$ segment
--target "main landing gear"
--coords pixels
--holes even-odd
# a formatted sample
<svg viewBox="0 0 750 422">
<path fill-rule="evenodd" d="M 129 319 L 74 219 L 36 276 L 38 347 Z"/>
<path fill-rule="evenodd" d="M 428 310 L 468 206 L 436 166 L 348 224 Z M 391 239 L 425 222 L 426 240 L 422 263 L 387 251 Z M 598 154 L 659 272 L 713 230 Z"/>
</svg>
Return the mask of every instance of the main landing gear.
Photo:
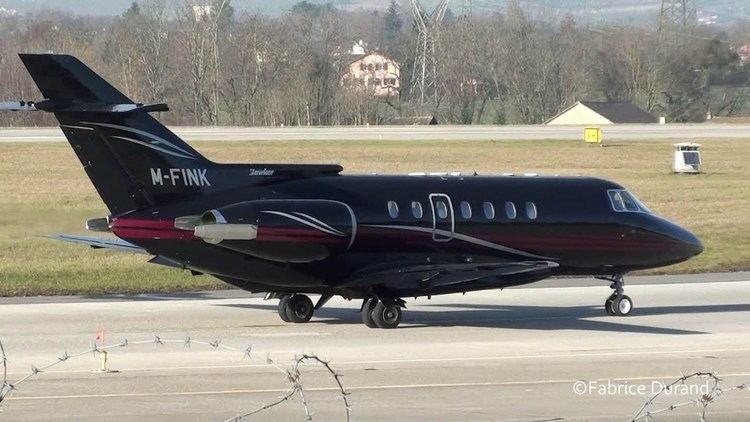
<svg viewBox="0 0 750 422">
<path fill-rule="evenodd" d="M 312 318 L 315 308 L 310 298 L 303 294 L 295 294 L 293 295 L 285 295 L 280 298 L 278 309 L 278 313 L 282 320 L 286 322 L 301 323 L 307 322 Z"/>
<path fill-rule="evenodd" d="M 278 313 L 281 319 L 286 322 L 299 323 L 304 323 L 309 321 L 312 317 L 315 311 L 321 308 L 333 296 L 330 294 L 323 294 L 315 305 L 307 295 L 301 294 L 286 294 L 270 293 L 265 297 L 268 299 L 279 298 Z"/>
<path fill-rule="evenodd" d="M 402 320 L 402 310 L 405 306 L 405 302 L 401 298 L 380 297 L 382 298 L 369 297 L 364 300 L 361 310 L 362 320 L 367 327 L 389 329 L 396 328 Z M 332 295 L 323 295 L 315 305 L 307 295 L 301 294 L 282 294 L 270 293 L 267 298 L 279 298 L 278 313 L 281 319 L 286 322 L 297 323 L 305 323 L 311 319 L 315 310 L 319 309 L 330 299 Z"/>
<path fill-rule="evenodd" d="M 622 274 L 618 274 L 610 278 L 599 277 L 601 279 L 611 281 L 612 283 L 610 287 L 614 290 L 614 293 L 605 300 L 604 308 L 608 315 L 615 316 L 628 316 L 631 312 L 633 308 L 633 303 L 631 298 L 624 294 L 624 278 Z"/>
<path fill-rule="evenodd" d="M 401 321 L 402 315 L 402 308 L 404 305 L 404 301 L 400 299 L 390 299 L 385 302 L 373 297 L 365 298 L 361 311 L 362 319 L 365 325 L 370 328 L 378 328 L 389 329 L 396 328 Z"/>
</svg>

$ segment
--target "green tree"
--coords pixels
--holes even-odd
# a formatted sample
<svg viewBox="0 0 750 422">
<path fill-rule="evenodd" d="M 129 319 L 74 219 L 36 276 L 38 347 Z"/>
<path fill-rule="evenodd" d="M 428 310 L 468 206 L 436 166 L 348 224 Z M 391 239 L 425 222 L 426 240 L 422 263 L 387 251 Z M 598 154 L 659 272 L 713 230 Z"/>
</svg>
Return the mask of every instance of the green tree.
<svg viewBox="0 0 750 422">
<path fill-rule="evenodd" d="M 295 14 L 306 15 L 312 17 L 318 18 L 326 15 L 336 10 L 331 3 L 317 4 L 304 0 L 297 3 L 290 9 L 291 13 Z"/>
<path fill-rule="evenodd" d="M 400 36 L 402 27 L 402 20 L 400 14 L 398 5 L 395 0 L 391 0 L 389 5 L 383 18 L 383 35 L 386 51 L 391 52 L 395 47 Z"/>
<path fill-rule="evenodd" d="M 130 7 L 124 12 L 123 17 L 126 18 L 134 16 L 139 16 L 141 13 L 140 5 L 135 1 L 133 1 Z"/>
</svg>

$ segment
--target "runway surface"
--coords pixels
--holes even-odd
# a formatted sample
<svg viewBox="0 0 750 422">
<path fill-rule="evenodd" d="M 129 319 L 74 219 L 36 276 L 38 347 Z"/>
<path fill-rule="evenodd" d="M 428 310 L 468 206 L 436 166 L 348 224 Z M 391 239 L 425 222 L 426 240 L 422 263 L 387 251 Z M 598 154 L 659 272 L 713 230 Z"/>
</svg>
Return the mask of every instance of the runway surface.
<svg viewBox="0 0 750 422">
<path fill-rule="evenodd" d="M 299 140 L 539 140 L 546 139 L 569 140 L 582 140 L 584 126 L 550 126 L 538 125 L 500 126 L 438 125 L 436 126 L 369 126 L 315 127 L 171 127 L 176 134 L 188 141 Z M 678 124 L 656 125 L 633 124 L 635 125 L 624 125 L 602 126 L 604 140 L 639 140 L 664 139 L 689 140 L 711 138 L 750 138 L 750 124 Z M 0 142 L 60 142 L 66 140 L 59 128 L 0 128 Z"/>
<path fill-rule="evenodd" d="M 720 275 L 682 276 L 630 278 L 625 291 L 636 303 L 633 317 L 606 317 L 601 305 L 610 291 L 605 282 L 560 279 L 545 281 L 542 287 L 520 288 L 409 300 L 402 325 L 396 330 L 368 329 L 360 323 L 357 303 L 334 298 L 310 323 L 297 325 L 280 322 L 275 303 L 237 291 L 175 295 L 100 298 L 0 299 L 0 336 L 7 350 L 10 382 L 68 352 L 89 349 L 98 331 L 105 330 L 105 342 L 169 339 L 215 340 L 239 349 L 252 345 L 254 359 L 243 359 L 243 352 L 223 351 L 195 344 L 131 345 L 111 351 L 108 365 L 118 373 L 95 373 L 100 360 L 92 354 L 69 360 L 22 384 L 0 407 L 2 421 L 55 420 L 224 420 L 279 398 L 287 388 L 284 374 L 266 362 L 267 356 L 285 368 L 297 353 L 313 353 L 330 360 L 351 393 L 352 420 L 501 420 L 524 421 L 572 420 L 623 421 L 635 414 L 656 383 L 672 381 L 684 373 L 700 370 L 716 370 L 726 387 L 750 381 L 750 273 Z M 330 377 L 318 367 L 303 367 L 302 382 L 315 420 L 343 420 L 343 407 Z M 708 421 L 741 421 L 750 413 L 750 390 L 727 392 L 709 407 Z M 305 420 L 301 401 L 297 399 L 257 415 L 250 420 Z M 643 385 L 647 394 L 574 392 L 576 380 L 592 385 Z M 690 406 L 653 420 L 697 420 L 697 408 Z M 673 394 L 655 404 L 660 407 L 695 398 L 691 395 Z"/>
</svg>

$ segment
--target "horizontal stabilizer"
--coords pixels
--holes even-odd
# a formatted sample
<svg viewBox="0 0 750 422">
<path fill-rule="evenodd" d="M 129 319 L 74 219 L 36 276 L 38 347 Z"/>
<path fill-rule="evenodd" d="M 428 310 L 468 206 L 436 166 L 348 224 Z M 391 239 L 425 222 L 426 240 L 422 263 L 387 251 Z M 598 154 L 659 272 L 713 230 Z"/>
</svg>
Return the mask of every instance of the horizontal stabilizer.
<svg viewBox="0 0 750 422">
<path fill-rule="evenodd" d="M 164 103 L 147 104 L 133 103 L 113 104 L 109 103 L 93 102 L 76 103 L 68 100 L 64 101 L 41 100 L 36 102 L 30 101 L 0 102 L 0 110 L 13 111 L 37 111 L 54 112 L 81 113 L 122 113 L 145 112 L 162 112 L 169 111 L 168 105 Z"/>
</svg>

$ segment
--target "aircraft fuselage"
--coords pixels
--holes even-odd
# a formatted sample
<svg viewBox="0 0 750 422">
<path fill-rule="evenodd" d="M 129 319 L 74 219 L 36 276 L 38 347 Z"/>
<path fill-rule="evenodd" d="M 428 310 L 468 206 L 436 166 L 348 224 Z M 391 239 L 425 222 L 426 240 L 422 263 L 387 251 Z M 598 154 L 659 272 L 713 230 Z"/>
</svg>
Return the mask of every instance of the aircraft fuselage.
<svg viewBox="0 0 750 422">
<path fill-rule="evenodd" d="M 261 290 L 264 285 L 323 291 L 331 288 L 349 290 L 349 296 L 358 296 L 358 274 L 383 273 L 383 284 L 391 290 L 413 293 L 420 289 L 420 280 L 398 280 L 398 268 L 422 265 L 446 265 L 506 261 L 552 261 L 558 266 L 527 278 L 492 280 L 467 280 L 434 287 L 437 292 L 520 284 L 553 275 L 573 274 L 602 275 L 663 266 L 683 261 L 703 250 L 699 241 L 690 232 L 646 210 L 616 212 L 607 192 L 623 190 L 622 186 L 602 179 L 582 177 L 420 175 L 410 176 L 372 175 L 336 175 L 257 184 L 202 197 L 198 200 L 143 210 L 114 219 L 113 232 L 122 238 L 197 271 L 210 273 L 251 290 Z M 258 227 L 257 239 L 246 241 L 226 241 L 218 247 L 173 226 L 174 218 L 244 202 L 255 202 L 253 213 L 263 213 L 264 204 L 282 205 L 290 200 L 288 211 L 275 211 L 280 217 L 265 224 L 241 209 L 236 212 Z M 333 211 L 314 209 L 321 201 Z"/>
</svg>

